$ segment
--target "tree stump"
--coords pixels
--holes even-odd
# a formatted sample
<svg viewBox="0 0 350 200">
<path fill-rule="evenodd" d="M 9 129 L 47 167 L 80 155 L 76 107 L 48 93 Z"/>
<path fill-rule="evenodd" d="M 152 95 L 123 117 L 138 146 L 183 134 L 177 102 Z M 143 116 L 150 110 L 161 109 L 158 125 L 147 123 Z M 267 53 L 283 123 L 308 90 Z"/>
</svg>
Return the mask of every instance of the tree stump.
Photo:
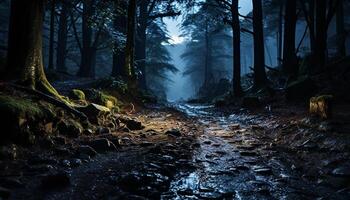
<svg viewBox="0 0 350 200">
<path fill-rule="evenodd" d="M 310 114 L 321 117 L 323 119 L 328 119 L 332 117 L 332 102 L 333 96 L 331 95 L 321 95 L 323 96 L 312 97 L 310 100 L 310 105 L 309 110 Z"/>
</svg>

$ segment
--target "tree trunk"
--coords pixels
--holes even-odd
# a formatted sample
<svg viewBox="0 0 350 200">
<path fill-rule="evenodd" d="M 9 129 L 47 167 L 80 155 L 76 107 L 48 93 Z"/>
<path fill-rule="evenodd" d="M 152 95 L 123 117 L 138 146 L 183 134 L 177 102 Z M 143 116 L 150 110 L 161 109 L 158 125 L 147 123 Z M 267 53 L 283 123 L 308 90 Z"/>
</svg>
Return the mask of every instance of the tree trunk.
<svg viewBox="0 0 350 200">
<path fill-rule="evenodd" d="M 21 84 L 29 87 L 33 89 L 36 89 L 55 96 L 59 96 L 56 90 L 51 86 L 47 80 L 44 72 L 42 52 L 42 38 L 44 6 L 44 1 L 40 0 L 32 0 L 28 1 L 16 0 L 11 0 L 11 9 L 8 44 L 8 61 L 5 72 L 8 80 L 17 81 Z"/>
<path fill-rule="evenodd" d="M 298 70 L 297 59 L 295 49 L 295 40 L 296 24 L 297 20 L 296 7 L 296 1 L 294 0 L 288 0 L 286 1 L 285 14 L 284 42 L 283 65 L 283 71 L 289 75 L 293 77 L 297 74 Z"/>
<path fill-rule="evenodd" d="M 142 1 L 140 5 L 140 6 L 139 27 L 137 32 L 138 32 L 139 39 L 137 53 L 138 54 L 137 58 L 138 62 L 138 66 L 141 72 L 141 75 L 139 81 L 140 88 L 144 90 L 147 90 L 147 86 L 146 61 L 146 47 L 147 37 L 146 33 L 148 20 L 148 8 L 147 10 L 148 5 L 147 1 Z"/>
<path fill-rule="evenodd" d="M 125 60 L 125 46 L 122 46 L 121 41 L 118 41 L 118 38 L 115 38 L 114 44 L 113 57 L 112 77 L 122 76 L 126 76 L 126 74 L 124 74 Z M 113 23 L 115 31 L 116 30 L 126 35 L 127 25 L 127 17 L 119 12 L 118 9 L 127 9 L 127 4 L 123 1 L 117 2 L 115 4 L 115 17 Z"/>
<path fill-rule="evenodd" d="M 210 55 L 209 38 L 208 24 L 206 21 L 205 32 L 205 54 L 204 63 L 204 80 L 203 85 L 206 90 L 209 88 L 209 65 Z"/>
<path fill-rule="evenodd" d="M 78 76 L 83 77 L 93 77 L 93 68 L 92 47 L 92 28 L 89 23 L 90 17 L 92 16 L 93 12 L 93 4 L 92 0 L 83 0 L 83 6 L 82 27 L 82 44 L 81 61 L 80 68 L 78 74 Z"/>
<path fill-rule="evenodd" d="M 315 39 L 316 41 L 315 36 L 315 0 L 309 0 L 309 12 L 310 22 L 309 26 L 310 42 L 310 48 L 312 53 L 316 52 L 315 51 Z"/>
<path fill-rule="evenodd" d="M 233 40 L 233 91 L 234 95 L 238 97 L 242 95 L 241 80 L 241 52 L 240 29 L 239 13 L 238 9 L 239 9 L 238 5 L 238 1 L 234 1 L 233 0 L 231 9 L 232 19 Z"/>
<path fill-rule="evenodd" d="M 263 87 L 267 84 L 267 78 L 265 68 L 264 44 L 263 24 L 262 5 L 262 0 L 253 0 L 253 21 L 254 43 L 254 87 L 255 89 Z"/>
<path fill-rule="evenodd" d="M 327 5 L 327 1 L 325 0 L 318 0 L 316 4 L 316 35 L 315 44 L 314 59 L 317 69 L 318 67 L 317 71 L 322 70 L 324 69 L 326 60 L 327 40 L 327 21 L 326 17 Z"/>
<path fill-rule="evenodd" d="M 48 69 L 53 70 L 54 68 L 54 45 L 55 27 L 55 12 L 56 4 L 55 0 L 53 0 L 51 1 L 50 18 L 50 31 L 49 48 L 49 54 Z"/>
<path fill-rule="evenodd" d="M 59 18 L 59 23 L 58 38 L 57 51 L 56 66 L 56 70 L 60 72 L 67 73 L 66 62 L 67 41 L 68 23 L 68 7 L 67 2 L 63 1 L 61 7 L 61 12 Z"/>
<path fill-rule="evenodd" d="M 337 11 L 336 12 L 336 23 L 337 41 L 337 50 L 338 56 L 343 57 L 347 56 L 346 55 L 346 48 L 345 44 L 346 38 L 346 34 L 344 24 L 344 4 L 343 0 L 339 0 L 338 3 Z"/>
<path fill-rule="evenodd" d="M 126 52 L 125 61 L 125 65 L 124 69 L 126 76 L 130 82 L 133 82 L 135 78 L 134 60 L 134 56 L 135 36 L 136 16 L 136 0 L 129 0 L 128 11 L 127 36 L 126 49 L 125 54 Z"/>
<path fill-rule="evenodd" d="M 283 43 L 283 16 L 284 2 L 280 2 L 279 15 L 278 27 L 277 46 L 277 62 L 280 67 L 282 64 L 282 55 L 283 51 L 282 47 Z"/>
</svg>

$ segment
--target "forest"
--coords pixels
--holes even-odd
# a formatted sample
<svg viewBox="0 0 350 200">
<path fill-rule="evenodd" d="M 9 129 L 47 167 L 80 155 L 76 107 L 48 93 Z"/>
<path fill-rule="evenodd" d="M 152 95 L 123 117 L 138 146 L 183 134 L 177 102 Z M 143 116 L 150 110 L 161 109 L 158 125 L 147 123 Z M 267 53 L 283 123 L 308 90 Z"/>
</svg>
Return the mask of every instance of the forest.
<svg viewBox="0 0 350 200">
<path fill-rule="evenodd" d="M 129 199 L 133 200 L 154 199 L 223 199 L 267 199 L 350 199 L 350 12 L 350 1 L 346 0 L 0 0 L 0 199 Z"/>
</svg>

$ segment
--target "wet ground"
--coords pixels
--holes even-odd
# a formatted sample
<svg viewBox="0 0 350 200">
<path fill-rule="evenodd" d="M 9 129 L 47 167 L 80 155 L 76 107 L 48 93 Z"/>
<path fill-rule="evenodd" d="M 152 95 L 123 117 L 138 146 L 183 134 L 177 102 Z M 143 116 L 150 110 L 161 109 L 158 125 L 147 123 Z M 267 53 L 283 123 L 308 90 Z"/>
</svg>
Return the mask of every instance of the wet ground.
<svg viewBox="0 0 350 200">
<path fill-rule="evenodd" d="M 64 160 L 60 162 L 60 168 L 48 162 L 52 169 L 47 169 L 34 175 L 16 179 L 27 183 L 20 188 L 14 189 L 11 198 L 16 199 L 338 199 L 350 199 L 350 177 L 349 136 L 330 128 L 332 124 L 321 122 L 311 123 L 309 118 L 304 118 L 298 115 L 293 117 L 274 114 L 270 112 L 262 112 L 255 114 L 242 109 L 221 111 L 211 106 L 182 104 L 170 105 L 185 115 L 171 109 L 164 110 L 160 107 L 153 107 L 147 111 L 136 116 L 145 124 L 146 130 L 140 133 L 126 133 L 131 137 L 117 136 L 127 142 L 129 137 L 130 142 L 114 151 L 98 155 L 90 159 L 82 157 L 68 156 L 68 160 L 79 159 L 84 163 L 74 166 L 64 166 Z M 131 142 L 138 139 L 142 142 Z M 141 135 L 133 138 L 133 134 Z"/>
</svg>

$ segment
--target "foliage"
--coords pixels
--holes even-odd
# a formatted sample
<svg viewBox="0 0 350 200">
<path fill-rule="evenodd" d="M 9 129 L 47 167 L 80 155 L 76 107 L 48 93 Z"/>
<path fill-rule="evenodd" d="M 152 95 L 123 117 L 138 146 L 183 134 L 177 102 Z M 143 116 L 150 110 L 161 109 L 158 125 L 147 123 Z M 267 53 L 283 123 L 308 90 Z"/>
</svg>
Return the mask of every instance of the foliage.
<svg viewBox="0 0 350 200">
<path fill-rule="evenodd" d="M 153 93 L 158 94 L 163 94 L 163 99 L 165 94 L 166 88 L 166 83 L 172 81 L 168 77 L 168 73 L 177 73 L 178 69 L 171 63 L 172 60 L 170 54 L 165 46 L 170 44 L 168 42 L 170 38 L 167 33 L 165 24 L 160 20 L 154 22 L 149 25 L 147 33 L 146 54 L 146 68 L 147 80 L 151 80 L 147 82 L 149 88 Z"/>
</svg>

